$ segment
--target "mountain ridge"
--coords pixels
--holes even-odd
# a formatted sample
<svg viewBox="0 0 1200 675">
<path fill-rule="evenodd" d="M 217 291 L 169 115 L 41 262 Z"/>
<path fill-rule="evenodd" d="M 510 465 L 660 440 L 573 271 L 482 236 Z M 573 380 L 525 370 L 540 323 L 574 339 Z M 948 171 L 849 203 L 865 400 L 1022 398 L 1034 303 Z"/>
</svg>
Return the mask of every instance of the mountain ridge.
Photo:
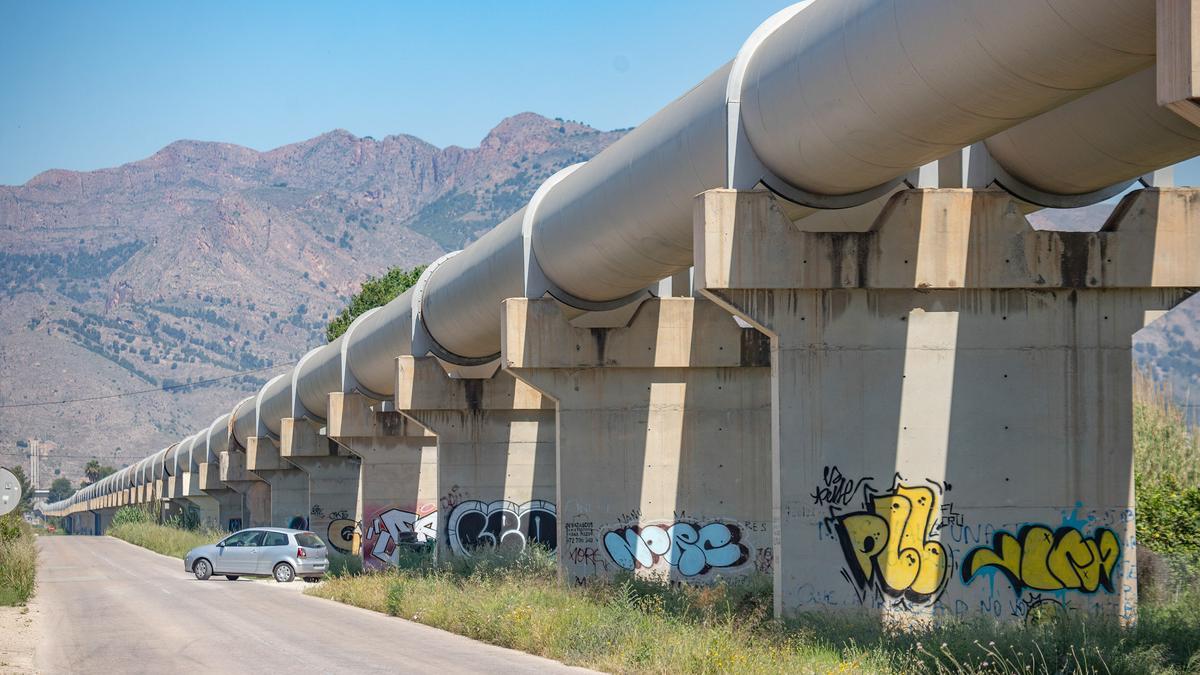
<svg viewBox="0 0 1200 675">
<path fill-rule="evenodd" d="M 368 275 L 380 275 L 393 265 L 413 267 L 467 244 L 524 203 L 545 177 L 570 164 L 588 159 L 623 134 L 525 112 L 503 119 L 472 148 L 435 146 L 409 134 L 394 134 L 377 139 L 339 129 L 264 151 L 217 141 L 178 140 L 143 159 L 93 171 L 47 170 L 18 186 L 0 186 L 0 328 L 8 337 L 0 347 L 0 405 L 113 394 L 211 379 L 293 361 L 322 340 L 324 326 Z M 0 465 L 23 459 L 17 441 L 34 437 L 60 449 L 66 471 L 84 447 L 109 462 L 132 458 L 193 432 L 192 426 L 215 417 L 275 372 L 267 371 L 180 391 L 141 397 L 135 406 L 122 399 L 48 408 L 0 408 Z"/>
</svg>

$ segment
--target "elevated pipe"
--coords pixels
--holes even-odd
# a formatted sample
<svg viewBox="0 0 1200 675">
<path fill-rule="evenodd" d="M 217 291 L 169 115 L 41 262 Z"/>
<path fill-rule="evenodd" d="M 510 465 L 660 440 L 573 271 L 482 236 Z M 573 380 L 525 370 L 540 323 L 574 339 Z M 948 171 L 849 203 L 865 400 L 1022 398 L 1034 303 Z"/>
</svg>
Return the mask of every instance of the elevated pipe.
<svg viewBox="0 0 1200 675">
<path fill-rule="evenodd" d="M 228 450 L 231 413 L 225 413 L 214 420 L 207 430 L 205 442 L 205 463 L 218 463 L 220 459 L 219 454 Z"/>
</svg>

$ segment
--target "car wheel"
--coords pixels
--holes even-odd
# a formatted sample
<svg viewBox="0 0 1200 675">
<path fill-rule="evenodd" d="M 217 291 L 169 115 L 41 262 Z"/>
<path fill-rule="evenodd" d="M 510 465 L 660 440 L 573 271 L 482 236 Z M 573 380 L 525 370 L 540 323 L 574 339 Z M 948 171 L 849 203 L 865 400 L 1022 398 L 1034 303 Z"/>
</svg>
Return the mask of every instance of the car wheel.
<svg viewBox="0 0 1200 675">
<path fill-rule="evenodd" d="M 276 581 L 280 583 L 288 583 L 293 581 L 295 575 L 292 567 L 287 563 L 281 563 L 275 566 L 273 575 Z"/>
<path fill-rule="evenodd" d="M 212 573 L 212 568 L 210 563 L 205 559 L 198 559 L 193 565 L 193 572 L 196 579 L 203 581 L 209 579 Z"/>
<path fill-rule="evenodd" d="M 227 580 L 231 581 L 235 581 L 240 577 L 237 575 L 226 575 Z"/>
<path fill-rule="evenodd" d="M 316 583 L 320 580 L 319 577 L 304 577 L 304 581 L 307 583 Z"/>
</svg>

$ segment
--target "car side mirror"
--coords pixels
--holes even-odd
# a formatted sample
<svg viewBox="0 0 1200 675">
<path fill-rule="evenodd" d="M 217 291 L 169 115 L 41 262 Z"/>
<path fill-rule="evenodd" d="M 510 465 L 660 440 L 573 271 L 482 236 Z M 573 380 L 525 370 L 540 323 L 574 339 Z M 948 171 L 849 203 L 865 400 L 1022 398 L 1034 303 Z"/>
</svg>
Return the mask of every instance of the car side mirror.
<svg viewBox="0 0 1200 675">
<path fill-rule="evenodd" d="M 219 548 L 224 548 L 225 546 L 224 542 L 219 542 L 215 545 Z"/>
</svg>

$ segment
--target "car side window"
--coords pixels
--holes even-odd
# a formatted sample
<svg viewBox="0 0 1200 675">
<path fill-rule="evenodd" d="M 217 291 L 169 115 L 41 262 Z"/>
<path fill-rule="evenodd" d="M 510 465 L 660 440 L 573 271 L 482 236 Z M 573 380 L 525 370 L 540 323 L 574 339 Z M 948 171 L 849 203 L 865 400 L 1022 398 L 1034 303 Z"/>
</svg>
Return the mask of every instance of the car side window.
<svg viewBox="0 0 1200 675">
<path fill-rule="evenodd" d="M 227 547 L 242 547 L 247 545 L 247 541 L 254 532 L 248 531 L 232 534 L 222 542 Z"/>
<path fill-rule="evenodd" d="M 257 531 L 252 533 L 252 535 L 246 545 L 252 547 L 261 546 L 264 536 L 268 533 L 261 531 Z"/>
<path fill-rule="evenodd" d="M 263 546 L 271 547 L 276 546 L 288 546 L 288 538 L 286 534 L 275 532 L 267 532 Z"/>
</svg>

